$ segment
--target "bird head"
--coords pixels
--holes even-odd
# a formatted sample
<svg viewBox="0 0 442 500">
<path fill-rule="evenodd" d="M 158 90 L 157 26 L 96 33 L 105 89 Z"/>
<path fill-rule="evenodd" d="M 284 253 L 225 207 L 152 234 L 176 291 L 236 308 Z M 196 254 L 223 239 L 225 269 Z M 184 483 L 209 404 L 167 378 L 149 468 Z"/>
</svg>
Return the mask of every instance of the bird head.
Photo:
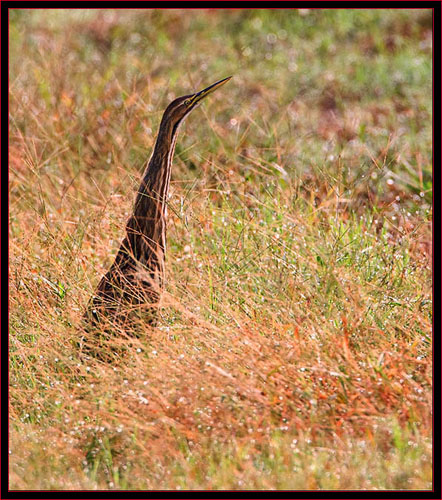
<svg viewBox="0 0 442 500">
<path fill-rule="evenodd" d="M 231 76 L 217 82 L 198 92 L 193 94 L 180 97 L 171 102 L 165 111 L 162 120 L 162 125 L 170 125 L 168 127 L 172 137 L 174 136 L 177 129 L 184 119 L 192 110 L 196 108 L 203 99 L 230 80 Z"/>
</svg>

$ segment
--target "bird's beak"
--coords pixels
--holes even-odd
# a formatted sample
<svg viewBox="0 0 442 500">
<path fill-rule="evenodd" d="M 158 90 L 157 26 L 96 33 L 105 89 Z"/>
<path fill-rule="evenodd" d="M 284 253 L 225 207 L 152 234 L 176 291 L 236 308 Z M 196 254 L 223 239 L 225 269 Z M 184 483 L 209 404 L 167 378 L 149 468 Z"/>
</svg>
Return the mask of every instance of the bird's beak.
<svg viewBox="0 0 442 500">
<path fill-rule="evenodd" d="M 231 76 L 228 77 L 219 81 L 200 91 L 193 95 L 190 99 L 189 105 L 194 105 L 200 101 L 230 80 L 233 77 Z"/>
</svg>

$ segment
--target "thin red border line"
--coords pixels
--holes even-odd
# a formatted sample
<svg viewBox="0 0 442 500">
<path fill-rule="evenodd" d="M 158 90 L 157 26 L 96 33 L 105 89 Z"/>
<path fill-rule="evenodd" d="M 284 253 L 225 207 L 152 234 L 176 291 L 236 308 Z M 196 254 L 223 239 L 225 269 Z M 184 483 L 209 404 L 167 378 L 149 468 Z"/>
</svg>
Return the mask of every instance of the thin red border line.
<svg viewBox="0 0 442 500">
<path fill-rule="evenodd" d="M 432 10 L 432 91 L 433 113 L 432 130 L 433 172 L 434 174 L 434 7 L 425 7 L 421 8 L 417 7 L 404 7 L 403 10 Z M 434 412 L 433 410 L 432 421 L 432 459 L 433 473 L 432 490 L 385 490 L 389 492 L 403 491 L 412 493 L 417 492 L 434 492 Z M 49 490 L 11 490 L 9 487 L 9 445 L 10 441 L 9 420 L 8 421 L 8 457 L 7 461 L 8 465 L 8 492 L 24 492 L 28 491 L 37 492 L 45 492 Z M 9 88 L 9 29 L 10 25 L 9 18 L 9 11 L 13 9 L 19 10 L 20 7 L 7 7 L 8 21 L 8 90 Z M 141 9 L 120 7 L 113 10 L 157 10 L 161 8 L 147 7 Z M 195 10 L 245 10 L 241 7 L 230 9 L 221 7 L 217 9 L 203 8 L 195 8 Z M 175 490 L 124 490 L 124 492 L 140 492 L 144 491 L 153 492 L 170 492 Z M 343 491 L 349 492 L 370 491 L 373 490 L 310 490 L 313 491 L 330 492 Z M 432 258 L 432 267 L 434 271 L 434 217 L 432 220 L 432 232 L 433 236 L 432 245 L 433 249 Z M 27 7 L 26 10 L 65 10 L 65 8 L 58 8 L 48 9 L 36 7 Z M 296 10 L 298 7 L 288 7 L 268 8 L 265 10 Z M 103 10 L 99 7 L 68 7 L 72 9 Z M 273 490 L 218 490 L 225 492 L 249 491 L 264 492 Z M 8 219 L 9 222 L 9 157 L 8 159 Z M 78 490 L 82 492 L 108 492 L 113 490 Z M 176 490 L 182 492 L 204 492 L 212 490 Z M 432 367 L 433 381 L 434 379 L 434 347 L 432 351 L 433 359 Z M 277 490 L 283 492 L 311 491 L 309 490 Z M 8 367 L 8 409 L 9 407 L 9 365 Z M 313 7 L 309 10 L 328 10 L 320 7 Z M 176 10 L 176 7 L 166 7 L 161 10 Z M 432 209 L 434 214 L 434 192 L 433 190 L 432 201 Z M 387 9 L 387 7 L 373 7 L 374 10 Z M 432 387 L 433 405 L 434 410 L 434 383 Z M 56 492 L 75 491 L 73 490 L 50 490 Z M 9 298 L 9 265 L 8 267 L 8 300 Z M 9 140 L 10 124 L 8 119 L 8 144 Z M 433 305 L 434 307 L 434 274 L 433 276 Z M 9 299 L 8 301 L 8 332 L 9 330 Z M 7 251 L 9 264 L 9 236 Z M 344 10 L 344 8 L 327 9 L 330 10 Z M 8 117 L 9 115 L 9 92 L 8 94 Z M 433 316 L 433 338 L 434 336 L 434 314 Z M 356 7 L 355 10 L 363 9 L 365 7 Z M 248 3 L 252 3 L 253 0 L 244 0 Z M 8 334 L 8 354 L 9 352 L 9 336 Z M 197 2 L 201 3 L 205 0 L 196 0 Z M 109 0 L 112 2 L 116 2 L 120 0 Z M 0 448 L 1 446 L 1 432 L 0 434 Z M 131 0 L 141 2 L 144 0 Z M 186 10 L 192 10 L 191 6 Z M 442 129 L 441 131 L 441 142 L 442 140 Z M 45 0 L 48 1 L 58 1 L 56 0 Z M 227 2 L 234 4 L 234 1 Z M 157 0 L 166 2 L 167 0 Z"/>
<path fill-rule="evenodd" d="M 184 8 L 188 10 L 245 10 L 246 8 L 249 10 L 297 10 L 303 7 L 256 7 L 255 9 L 247 7 L 229 7 L 229 5 L 238 4 L 237 0 L 207 0 L 191 0 L 191 3 L 204 3 L 208 5 L 214 4 L 215 5 L 222 3 L 227 7 L 193 7 L 189 6 L 185 7 L 177 7 L 179 6 L 170 7 L 112 7 L 112 10 L 179 10 Z M 69 5 L 69 7 L 34 7 L 30 6 L 16 7 L 7 7 L 8 10 L 14 9 L 19 10 L 70 10 L 74 9 L 93 10 L 102 10 L 106 7 L 87 7 L 87 2 L 84 0 L 68 0 L 64 3 L 75 3 L 82 4 L 78 7 Z M 117 3 L 121 4 L 121 0 L 92 0 L 95 2 Z M 404 7 L 404 10 L 423 10 L 430 9 L 430 7 L 414 8 L 408 8 Z M 171 3 L 167 0 L 152 0 L 152 3 Z M 256 0 L 240 0 L 241 3 L 256 3 Z M 343 10 L 348 9 L 345 7 L 338 7 L 334 8 L 330 8 L 327 10 Z M 146 3 L 145 0 L 130 0 L 131 3 Z M 189 4 L 188 0 L 179 0 L 175 3 Z M 307 10 L 324 10 L 327 8 L 313 7 Z M 60 3 L 60 0 L 44 0 L 45 3 L 52 2 Z M 283 0 L 278 3 L 283 3 L 287 4 L 294 3 L 289 0 Z M 257 0 L 258 3 L 272 3 L 267 0 Z M 373 7 L 373 9 L 387 9 L 389 7 Z M 39 0 L 23 0 L 29 3 L 35 1 L 36 4 Z M 369 7 L 360 7 L 353 10 L 363 9 Z M 342 0 L 341 1 L 350 2 L 353 0 Z M 389 0 L 398 2 L 403 0 Z M 90 490 L 94 492 L 99 490 Z M 378 2 L 380 0 L 373 0 Z"/>
</svg>

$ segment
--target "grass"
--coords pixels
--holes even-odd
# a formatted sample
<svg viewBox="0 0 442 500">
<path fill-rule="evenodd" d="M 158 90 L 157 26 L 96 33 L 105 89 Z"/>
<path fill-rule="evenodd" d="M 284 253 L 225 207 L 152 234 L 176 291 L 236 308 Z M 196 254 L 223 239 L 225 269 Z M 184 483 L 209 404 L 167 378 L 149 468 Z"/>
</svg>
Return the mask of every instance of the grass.
<svg viewBox="0 0 442 500">
<path fill-rule="evenodd" d="M 84 10 L 11 10 L 10 17 L 10 489 L 432 489 L 432 344 L 431 247 L 432 193 L 431 10 L 384 10 Z M 91 293 L 119 247 L 139 177 L 153 144 L 163 109 L 173 97 L 194 91 L 231 74 L 235 77 L 188 118 L 180 134 L 174 160 L 168 225 L 168 283 L 158 328 L 139 325 L 144 334 L 139 338 L 117 331 L 102 344 L 109 361 L 81 356 L 75 343 L 82 334 L 80 319 Z"/>
</svg>

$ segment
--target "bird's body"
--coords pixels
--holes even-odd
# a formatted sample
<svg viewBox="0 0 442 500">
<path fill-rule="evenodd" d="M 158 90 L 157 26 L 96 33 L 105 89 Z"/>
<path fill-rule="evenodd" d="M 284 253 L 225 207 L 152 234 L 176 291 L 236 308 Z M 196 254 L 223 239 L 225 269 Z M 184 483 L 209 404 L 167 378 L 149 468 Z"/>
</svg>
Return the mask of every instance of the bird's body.
<svg viewBox="0 0 442 500">
<path fill-rule="evenodd" d="M 229 77 L 214 84 L 198 93 L 175 99 L 166 109 L 162 118 L 153 152 L 143 175 L 135 200 L 133 212 L 126 225 L 126 234 L 114 262 L 109 270 L 101 280 L 89 304 L 85 318 L 90 322 L 96 323 L 105 318 L 120 324 L 129 321 L 132 316 L 142 314 L 149 323 L 154 323 L 159 301 L 165 282 L 165 268 L 167 203 L 170 181 L 172 160 L 175 148 L 179 127 L 183 120 L 198 104 L 203 98 L 230 79 Z"/>
</svg>

